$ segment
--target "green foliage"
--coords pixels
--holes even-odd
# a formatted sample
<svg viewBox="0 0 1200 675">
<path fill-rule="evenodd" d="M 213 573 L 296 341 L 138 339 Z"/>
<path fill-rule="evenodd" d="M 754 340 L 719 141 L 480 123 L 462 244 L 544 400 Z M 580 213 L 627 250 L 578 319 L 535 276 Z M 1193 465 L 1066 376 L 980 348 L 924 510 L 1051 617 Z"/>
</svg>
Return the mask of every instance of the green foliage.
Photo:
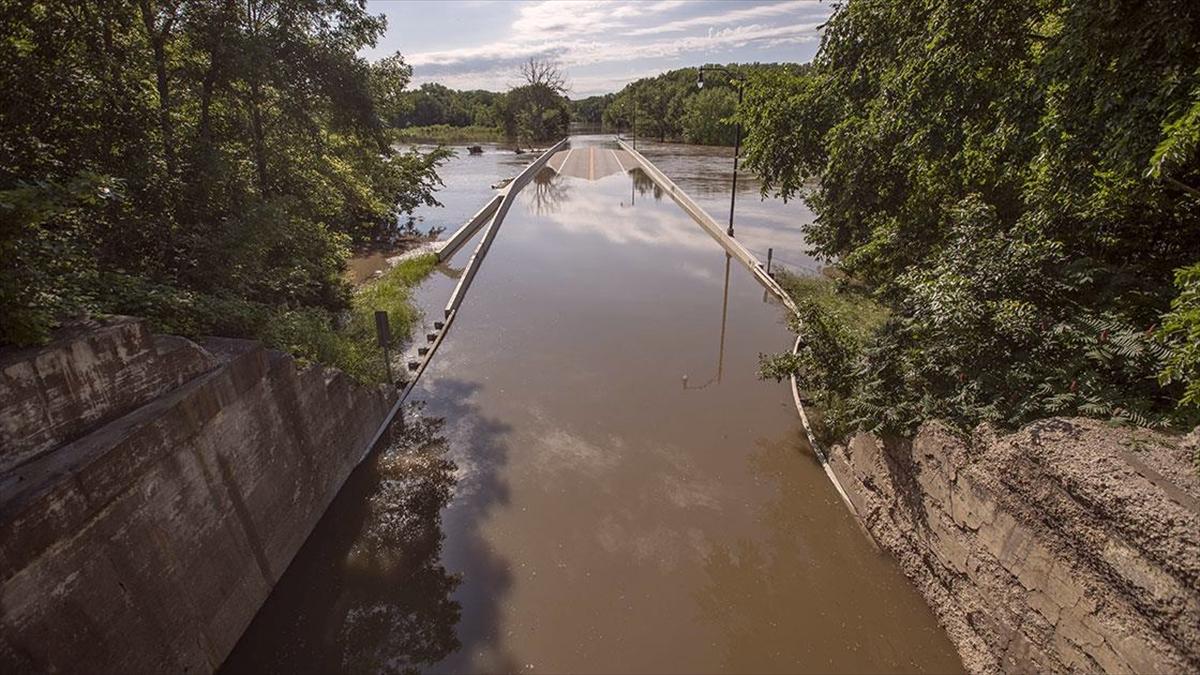
<svg viewBox="0 0 1200 675">
<path fill-rule="evenodd" d="M 381 349 L 376 343 L 374 311 L 388 311 L 392 339 L 397 345 L 409 340 L 421 317 L 419 309 L 412 302 L 412 291 L 436 266 L 436 256 L 431 254 L 407 260 L 387 270 L 378 278 L 360 287 L 351 295 L 349 310 L 336 311 L 314 306 L 275 306 L 238 297 L 213 295 L 147 282 L 143 279 L 117 274 L 103 274 L 100 279 L 107 291 L 92 308 L 97 312 L 148 317 L 151 331 L 197 337 L 216 334 L 258 339 L 268 346 L 293 354 L 302 363 L 319 363 L 339 368 L 363 383 L 384 382 L 387 374 Z"/>
<path fill-rule="evenodd" d="M 829 438 L 838 437 L 850 430 L 852 419 L 842 384 L 857 377 L 862 353 L 874 331 L 887 320 L 887 311 L 850 285 L 823 278 L 799 277 L 780 270 L 776 278 L 797 304 L 798 314 L 789 319 L 789 325 L 800 337 L 799 349 L 795 352 L 760 356 L 760 377 L 782 380 L 795 373 L 800 390 L 819 397 L 823 414 L 823 434 Z"/>
<path fill-rule="evenodd" d="M 746 163 L 764 179 L 764 191 L 805 198 L 818 216 L 805 233 L 815 252 L 863 283 L 892 313 L 857 356 L 856 377 L 833 384 L 854 426 L 907 433 L 925 418 L 942 417 L 966 428 L 985 420 L 1011 427 L 1045 415 L 1082 414 L 1151 426 L 1192 424 L 1200 410 L 1186 388 L 1193 380 L 1185 280 L 1161 341 L 1153 329 L 1171 305 L 1173 272 L 1200 259 L 1200 167 L 1197 104 L 1200 87 L 1200 16 L 1192 3 L 1176 0 L 1151 3 L 995 2 L 984 5 L 937 0 L 909 4 L 850 0 L 829 20 L 811 70 L 752 72 L 739 117 L 746 129 Z"/>
<path fill-rule="evenodd" d="M 1168 346 L 1169 352 L 1165 360 L 1165 366 L 1160 374 L 1160 380 L 1163 384 L 1180 383 L 1186 386 L 1180 405 L 1200 407 L 1200 263 L 1176 270 L 1175 281 L 1180 293 L 1172 302 L 1171 311 L 1163 317 L 1160 339 Z"/>
<path fill-rule="evenodd" d="M 703 89 L 697 86 L 698 68 L 682 68 L 649 78 L 642 78 L 627 85 L 607 102 L 601 117 L 605 129 L 633 133 L 635 126 L 639 136 L 669 140 L 732 146 L 734 142 L 734 124 L 723 121 L 732 117 L 736 103 L 736 80 L 720 70 L 707 74 Z M 723 67 L 739 75 L 758 74 L 764 76 L 778 71 L 805 70 L 805 65 L 755 64 L 730 64 Z"/>
<path fill-rule="evenodd" d="M 393 130 L 392 137 L 397 143 L 433 143 L 448 144 L 468 142 L 499 142 L 505 140 L 503 130 L 498 127 L 470 126 L 457 127 L 446 125 L 431 125 L 433 126 L 409 127 Z"/>
<path fill-rule="evenodd" d="M 550 85 L 539 83 L 520 86 L 508 91 L 505 97 L 501 116 L 507 136 L 526 144 L 542 143 L 551 140 L 561 138 L 567 134 L 570 120 L 570 102 L 557 90 Z"/>
<path fill-rule="evenodd" d="M 95 292 L 95 281 L 98 271 L 94 260 L 81 252 L 75 241 L 84 233 L 86 212 L 115 197 L 120 186 L 116 181 L 88 172 L 62 183 L 51 181 L 27 182 L 19 179 L 11 189 L 0 190 L 0 260 L 4 260 L 4 270 L 0 278 L 0 308 L 5 318 L 0 324 L 0 344 L 32 344 L 45 341 L 49 335 L 49 329 L 56 317 L 77 313 L 83 300 Z"/>
<path fill-rule="evenodd" d="M 572 121 L 589 126 L 600 127 L 603 123 L 603 115 L 606 108 L 610 105 L 617 95 L 609 94 L 593 96 L 571 101 Z"/>
<path fill-rule="evenodd" d="M 413 329 L 421 319 L 420 310 L 412 303 L 412 289 L 436 267 L 437 256 L 430 254 L 402 262 L 386 271 L 378 278 L 358 288 L 353 296 L 348 317 L 339 323 L 325 311 L 315 308 L 283 311 L 275 314 L 258 336 L 267 344 L 294 354 L 303 362 L 320 363 L 336 367 L 365 383 L 385 382 L 387 377 L 383 352 L 376 339 L 374 312 L 380 310 L 388 312 L 390 332 L 395 346 L 411 339 Z"/>
<path fill-rule="evenodd" d="M 736 111 L 737 97 L 732 91 L 716 88 L 709 88 L 685 99 L 683 116 L 681 122 L 683 137 L 686 143 L 710 145 L 734 145 L 736 126 L 727 121 Z"/>
<path fill-rule="evenodd" d="M 356 52 L 375 43 L 385 24 L 354 0 L 136 2 L 42 2 L 19 0 L 6 9 L 0 36 L 0 87 L 6 94 L 0 115 L 0 206 L 5 212 L 0 238 L 6 269 L 0 285 L 1 344 L 41 342 L 60 317 L 78 312 L 140 307 L 140 313 L 165 325 L 184 320 L 169 313 L 184 311 L 187 331 L 251 336 L 261 323 L 246 313 L 315 312 L 333 316 L 348 307 L 350 294 L 341 274 L 350 246 L 386 235 L 401 215 L 422 204 L 435 204 L 436 168 L 447 152 L 397 152 L 391 148 L 380 115 L 397 107 L 411 73 L 398 54 L 370 67 Z"/>
<path fill-rule="evenodd" d="M 396 96 L 394 104 L 384 110 L 384 120 L 394 128 L 421 127 L 444 125 L 451 127 L 497 127 L 501 121 L 499 116 L 504 104 L 504 94 L 482 90 L 472 90 L 464 91 L 454 90 L 437 83 L 427 83 L 415 90 L 401 92 Z M 383 62 L 377 62 L 372 69 L 387 69 L 388 65 Z"/>
</svg>

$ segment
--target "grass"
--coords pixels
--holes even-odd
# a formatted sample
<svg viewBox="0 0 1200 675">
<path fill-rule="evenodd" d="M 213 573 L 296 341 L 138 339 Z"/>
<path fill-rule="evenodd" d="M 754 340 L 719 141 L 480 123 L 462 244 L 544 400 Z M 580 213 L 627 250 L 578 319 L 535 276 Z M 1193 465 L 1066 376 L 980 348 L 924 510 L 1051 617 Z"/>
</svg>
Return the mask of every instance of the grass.
<svg viewBox="0 0 1200 675">
<path fill-rule="evenodd" d="M 387 382 L 387 370 L 384 363 L 383 351 L 376 341 L 374 311 L 387 311 L 393 348 L 411 339 L 413 331 L 423 317 L 421 311 L 413 302 L 413 290 L 436 267 L 437 255 L 429 254 L 404 261 L 387 270 L 378 278 L 361 286 L 355 291 L 348 314 L 338 325 L 325 310 L 311 308 L 278 312 L 267 324 L 259 337 L 266 345 L 289 352 L 302 363 L 319 363 L 342 370 L 358 381 L 369 384 Z"/>
<path fill-rule="evenodd" d="M 157 284 L 120 274 L 111 274 L 105 277 L 104 287 L 111 289 L 108 302 L 101 313 L 145 317 L 152 332 L 192 337 L 219 336 L 255 339 L 272 348 L 291 353 L 302 364 L 319 363 L 343 370 L 360 382 L 371 384 L 388 381 L 381 347 L 376 342 L 374 316 L 376 310 L 387 310 L 393 343 L 399 345 L 409 340 L 422 315 L 413 302 L 413 290 L 436 266 L 436 255 L 428 254 L 404 261 L 386 271 L 376 279 L 357 288 L 352 296 L 350 309 L 340 315 L 320 307 L 283 308 L 240 298 L 209 295 Z"/>
<path fill-rule="evenodd" d="M 866 343 L 868 337 L 884 324 L 888 317 L 888 310 L 853 285 L 843 280 L 837 280 L 822 276 L 816 277 L 798 276 L 783 269 L 775 274 L 775 279 L 798 305 L 810 304 L 816 307 L 821 313 L 834 321 L 860 344 Z"/>
<path fill-rule="evenodd" d="M 852 416 L 847 406 L 847 396 L 853 387 L 857 368 L 864 350 L 874 335 L 888 319 L 888 311 L 847 280 L 837 280 L 826 277 L 802 277 L 781 270 L 775 278 L 797 305 L 798 315 L 789 319 L 789 326 L 800 338 L 800 350 L 760 356 L 759 376 L 780 381 L 794 374 L 803 397 L 815 404 L 809 410 L 817 438 L 826 443 L 843 438 L 849 431 Z"/>
<path fill-rule="evenodd" d="M 456 127 L 444 125 L 417 126 L 394 129 L 392 132 L 395 142 L 421 142 L 444 143 L 479 142 L 501 142 L 505 140 L 504 133 L 500 128 L 475 125 L 460 127 Z"/>
</svg>

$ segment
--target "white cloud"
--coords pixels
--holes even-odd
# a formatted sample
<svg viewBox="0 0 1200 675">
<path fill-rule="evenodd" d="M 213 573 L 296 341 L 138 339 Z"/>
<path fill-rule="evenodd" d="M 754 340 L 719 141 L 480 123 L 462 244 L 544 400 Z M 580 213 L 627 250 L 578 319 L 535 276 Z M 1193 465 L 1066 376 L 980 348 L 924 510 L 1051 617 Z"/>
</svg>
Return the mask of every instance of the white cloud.
<svg viewBox="0 0 1200 675">
<path fill-rule="evenodd" d="M 813 0 L 751 5 L 713 14 L 685 16 L 698 9 L 709 11 L 709 6 L 672 0 L 656 2 L 565 2 L 550 0 L 521 6 L 505 37 L 492 42 L 448 49 L 419 52 L 406 55 L 406 60 L 414 67 L 415 83 L 437 81 L 452 87 L 503 89 L 516 83 L 516 66 L 530 58 L 557 60 L 571 76 L 572 67 L 593 70 L 600 64 L 630 63 L 617 74 L 601 76 L 590 72 L 573 82 L 572 94 L 577 96 L 619 89 L 622 83 L 665 70 L 662 60 L 692 57 L 695 62 L 717 59 L 720 53 L 742 48 L 765 49 L 816 41 L 819 27 L 826 19 L 830 8 Z"/>
<path fill-rule="evenodd" d="M 684 31 L 688 29 L 730 24 L 767 17 L 798 13 L 804 11 L 809 16 L 824 16 L 826 13 L 817 0 L 793 0 L 789 2 L 761 5 L 730 11 L 723 14 L 695 17 L 665 23 L 632 30 L 626 34 L 630 36 L 639 36 Z"/>
</svg>

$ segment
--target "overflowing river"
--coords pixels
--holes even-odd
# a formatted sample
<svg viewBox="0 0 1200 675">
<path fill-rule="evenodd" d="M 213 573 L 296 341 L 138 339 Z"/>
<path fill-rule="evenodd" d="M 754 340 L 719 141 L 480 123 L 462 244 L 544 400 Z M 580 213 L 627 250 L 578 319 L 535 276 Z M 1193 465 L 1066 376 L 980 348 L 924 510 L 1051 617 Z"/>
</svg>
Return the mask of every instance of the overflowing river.
<svg viewBox="0 0 1200 675">
<path fill-rule="evenodd" d="M 520 193 L 432 364 L 410 399 L 420 402 L 393 443 L 353 475 L 224 666 L 226 672 L 430 671 L 445 672 L 878 672 L 961 670 L 956 654 L 925 604 L 891 560 L 877 551 L 847 512 L 806 445 L 787 386 L 756 379 L 757 356 L 792 344 L 779 305 L 693 221 L 600 139 L 576 138 L 569 158 L 544 171 Z M 429 320 L 439 319 L 455 275 L 472 251 L 470 245 L 421 288 Z M 650 156 L 721 221 L 717 187 L 706 195 L 660 157 Z M 695 174 L 718 160 L 695 155 L 674 161 Z M 806 216 L 802 204 L 767 207 Z M 758 241 L 782 240 L 761 223 Z M 491 191 L 460 209 L 470 215 Z"/>
</svg>

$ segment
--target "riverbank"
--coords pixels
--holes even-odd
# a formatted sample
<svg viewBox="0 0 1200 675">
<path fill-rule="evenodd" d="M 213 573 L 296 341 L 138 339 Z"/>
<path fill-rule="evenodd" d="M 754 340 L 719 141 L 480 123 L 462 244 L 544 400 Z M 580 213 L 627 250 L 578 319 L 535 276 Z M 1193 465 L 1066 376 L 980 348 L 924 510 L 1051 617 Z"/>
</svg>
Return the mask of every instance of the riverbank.
<svg viewBox="0 0 1200 675">
<path fill-rule="evenodd" d="M 880 547 L 894 556 L 939 618 L 970 672 L 1183 672 L 1200 666 L 1200 591 L 1200 475 L 1196 467 L 1200 429 L 1188 436 L 1112 426 L 1093 419 L 1045 418 L 1007 435 L 985 425 L 968 435 L 939 422 L 925 422 L 911 438 L 861 433 L 834 379 L 860 377 L 858 353 L 886 319 L 888 313 L 845 279 L 801 278 L 781 271 L 776 277 L 800 310 L 788 323 L 800 336 L 795 351 L 761 358 L 761 375 L 782 379 L 793 373 L 827 460 L 831 478 L 846 495 L 850 510 Z"/>
<path fill-rule="evenodd" d="M 375 311 L 387 311 L 393 347 L 408 342 L 421 318 L 421 311 L 413 301 L 413 291 L 433 270 L 438 261 L 435 253 L 422 253 L 415 256 L 405 257 L 354 289 L 351 307 L 343 321 L 332 327 L 319 323 L 311 323 L 300 317 L 276 340 L 269 340 L 270 344 L 288 351 L 302 360 L 322 363 L 343 370 L 361 382 L 385 382 L 389 377 L 382 348 L 377 341 L 374 315 Z"/>
</svg>

